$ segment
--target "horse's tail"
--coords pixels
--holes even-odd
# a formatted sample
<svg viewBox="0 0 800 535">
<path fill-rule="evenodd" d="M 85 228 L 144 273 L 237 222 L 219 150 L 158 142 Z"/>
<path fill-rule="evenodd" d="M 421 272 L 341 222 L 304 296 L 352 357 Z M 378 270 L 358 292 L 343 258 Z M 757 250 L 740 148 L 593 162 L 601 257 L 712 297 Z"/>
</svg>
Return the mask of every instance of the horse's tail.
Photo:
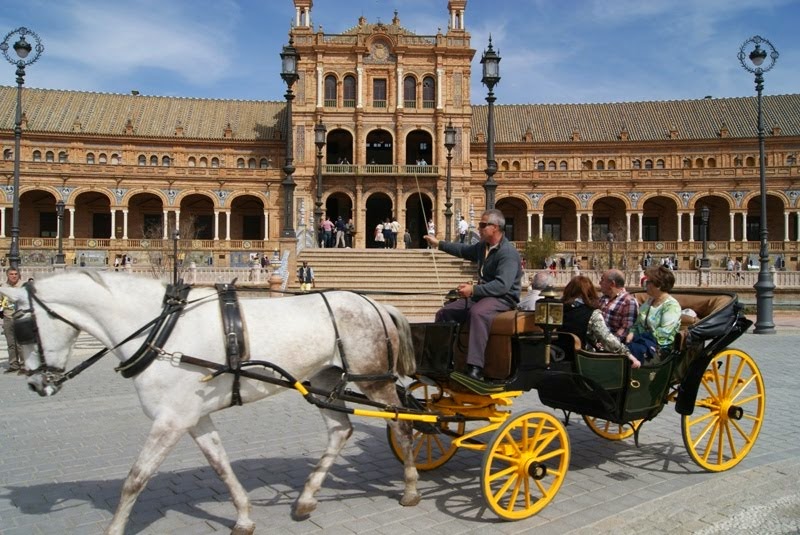
<svg viewBox="0 0 800 535">
<path fill-rule="evenodd" d="M 410 376 L 416 371 L 416 361 L 410 325 L 407 319 L 396 307 L 386 304 L 382 304 L 391 317 L 398 331 L 399 341 L 399 348 L 396 360 L 397 363 L 396 368 L 397 373 L 404 376 Z"/>
</svg>

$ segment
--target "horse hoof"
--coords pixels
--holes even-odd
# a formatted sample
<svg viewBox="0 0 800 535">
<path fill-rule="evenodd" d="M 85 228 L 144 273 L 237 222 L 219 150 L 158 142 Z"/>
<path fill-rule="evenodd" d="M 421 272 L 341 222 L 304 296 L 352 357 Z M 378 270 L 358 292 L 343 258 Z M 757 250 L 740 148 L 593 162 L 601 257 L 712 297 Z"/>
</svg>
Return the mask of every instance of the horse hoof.
<svg viewBox="0 0 800 535">
<path fill-rule="evenodd" d="M 295 520 L 304 520 L 310 517 L 310 514 L 316 509 L 317 503 L 314 499 L 314 501 L 301 503 L 300 501 L 296 502 L 292 512 L 292 518 Z"/>
<path fill-rule="evenodd" d="M 403 506 L 416 506 L 421 500 L 421 495 L 418 493 L 414 493 L 409 495 L 405 495 L 401 498 L 400 503 Z"/>
<path fill-rule="evenodd" d="M 253 535 L 255 531 L 255 523 L 251 523 L 242 525 L 238 523 L 234 526 L 231 532 L 231 535 Z"/>
</svg>

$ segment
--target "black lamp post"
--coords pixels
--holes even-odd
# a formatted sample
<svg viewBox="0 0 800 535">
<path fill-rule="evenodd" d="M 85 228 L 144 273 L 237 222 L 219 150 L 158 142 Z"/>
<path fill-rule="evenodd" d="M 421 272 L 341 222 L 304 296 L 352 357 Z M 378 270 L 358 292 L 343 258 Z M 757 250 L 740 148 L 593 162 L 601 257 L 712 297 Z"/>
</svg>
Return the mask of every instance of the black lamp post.
<svg viewBox="0 0 800 535">
<path fill-rule="evenodd" d="M 456 130 L 453 126 L 450 120 L 444 131 L 444 145 L 447 151 L 446 201 L 445 204 L 445 220 L 446 224 L 445 237 L 445 241 L 451 241 L 451 221 L 453 213 L 451 209 L 452 205 L 451 163 L 452 157 L 451 152 L 456 143 Z"/>
<path fill-rule="evenodd" d="M 482 82 L 489 90 L 486 100 L 488 104 L 487 161 L 486 173 L 487 177 L 483 187 L 485 192 L 486 200 L 486 209 L 493 209 L 495 206 L 495 195 L 497 184 L 493 177 L 497 170 L 497 164 L 495 160 L 494 149 L 494 140 L 495 134 L 493 105 L 496 99 L 493 92 L 493 88 L 500 80 L 499 67 L 500 57 L 494 50 L 492 44 L 491 36 L 490 35 L 488 48 L 484 51 L 481 61 L 483 68 Z"/>
<path fill-rule="evenodd" d="M 17 97 L 14 134 L 15 142 L 13 178 L 13 200 L 11 234 L 11 243 L 8 257 L 10 267 L 17 269 L 20 263 L 19 242 L 19 194 L 21 137 L 22 133 L 21 125 L 22 103 L 21 98 L 26 66 L 33 64 L 38 60 L 44 49 L 39 36 L 34 32 L 24 27 L 20 27 L 8 33 L 0 44 L 0 50 L 8 61 L 16 67 Z M 18 40 L 12 45 L 16 54 L 16 58 L 9 55 L 9 42 L 15 35 L 19 36 Z M 26 35 L 30 36 L 35 44 L 33 47 L 26 39 Z M 34 51 L 33 56 L 29 54 Z"/>
<path fill-rule="evenodd" d="M 319 231 L 319 226 L 323 215 L 322 204 L 323 187 L 322 182 L 322 168 L 323 148 L 326 143 L 326 127 L 320 119 L 314 129 L 315 139 L 315 144 L 317 148 L 317 185 L 315 207 L 314 213 L 315 229 L 315 242 L 317 247 L 319 247 L 321 238 Z"/>
<path fill-rule="evenodd" d="M 284 226 L 281 233 L 282 237 L 295 237 L 293 222 L 294 218 L 294 191 L 296 184 L 292 176 L 295 169 L 293 162 L 293 137 L 292 114 L 292 104 L 294 97 L 292 86 L 299 78 L 297 71 L 297 65 L 299 58 L 297 51 L 293 46 L 293 39 L 290 34 L 289 44 L 283 47 L 281 54 L 282 66 L 281 76 L 287 85 L 287 90 L 285 97 L 287 102 L 286 121 L 286 149 L 284 171 L 287 177 L 281 182 L 284 190 Z"/>
<path fill-rule="evenodd" d="M 609 255 L 608 268 L 613 270 L 614 266 L 613 257 L 613 253 L 614 233 L 608 232 L 606 236 L 608 243 L 609 251 Z"/>
<path fill-rule="evenodd" d="M 56 204 L 58 223 L 58 251 L 55 260 L 55 264 L 61 265 L 65 264 L 65 257 L 63 251 L 63 223 L 65 204 L 63 200 L 59 200 Z"/>
<path fill-rule="evenodd" d="M 708 225 L 710 210 L 708 206 L 704 205 L 701 209 L 701 222 L 702 244 L 702 255 L 700 265 L 700 269 L 705 269 L 710 268 L 710 261 L 707 256 L 707 243 Z"/>
<path fill-rule="evenodd" d="M 172 277 L 173 284 L 177 284 L 178 276 L 178 243 L 180 238 L 178 225 L 176 220 L 176 225 L 174 229 L 172 234 L 173 246 L 173 279 Z"/>
<path fill-rule="evenodd" d="M 769 41 L 759 36 L 755 36 L 743 42 L 738 55 L 739 61 L 744 69 L 754 74 L 757 93 L 757 121 L 759 148 L 760 194 L 760 268 L 757 282 L 754 286 L 757 305 L 757 319 L 755 324 L 754 333 L 759 334 L 772 334 L 776 332 L 773 320 L 773 301 L 775 285 L 769 267 L 768 238 L 766 209 L 767 205 L 767 195 L 765 175 L 765 156 L 762 102 L 762 93 L 764 81 L 763 74 L 773 67 L 779 55 L 777 51 Z M 751 42 L 755 48 L 747 55 L 745 49 Z M 769 63 L 763 63 L 769 54 Z"/>
</svg>

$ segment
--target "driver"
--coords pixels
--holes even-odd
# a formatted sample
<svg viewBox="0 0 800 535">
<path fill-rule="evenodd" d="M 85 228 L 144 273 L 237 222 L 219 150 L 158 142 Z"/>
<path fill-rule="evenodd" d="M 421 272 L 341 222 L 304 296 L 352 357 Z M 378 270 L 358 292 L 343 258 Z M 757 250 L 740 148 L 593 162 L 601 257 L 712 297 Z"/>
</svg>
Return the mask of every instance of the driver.
<svg viewBox="0 0 800 535">
<path fill-rule="evenodd" d="M 451 255 L 477 262 L 478 283 L 461 283 L 456 290 L 461 299 L 448 303 L 437 312 L 435 322 L 453 321 L 469 323 L 469 339 L 466 374 L 472 379 L 482 381 L 485 356 L 492 320 L 499 313 L 514 309 L 520 300 L 522 270 L 520 256 L 516 248 L 504 235 L 505 219 L 501 211 L 492 208 L 483 212 L 479 225 L 480 241 L 474 244 L 441 241 L 431 235 L 423 236 L 431 248 L 437 248 Z"/>
</svg>

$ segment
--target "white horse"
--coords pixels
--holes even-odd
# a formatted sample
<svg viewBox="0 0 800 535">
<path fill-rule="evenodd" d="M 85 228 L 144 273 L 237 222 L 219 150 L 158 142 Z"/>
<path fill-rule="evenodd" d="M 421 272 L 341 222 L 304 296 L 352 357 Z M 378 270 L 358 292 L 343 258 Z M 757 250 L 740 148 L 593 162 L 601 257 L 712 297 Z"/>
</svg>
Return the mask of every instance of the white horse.
<svg viewBox="0 0 800 535">
<path fill-rule="evenodd" d="M 415 369 L 409 324 L 399 311 L 349 292 L 324 293 L 331 310 L 319 294 L 279 298 L 258 298 L 241 293 L 239 300 L 251 360 L 270 361 L 290 373 L 299 383 L 308 379 L 313 386 L 331 390 L 341 380 L 344 355 L 349 373 L 385 377 L 355 383 L 369 399 L 388 406 L 400 406 L 394 381 L 386 379 L 387 371 L 409 376 Z M 193 288 L 174 330 L 151 365 L 132 379 L 145 413 L 154 422 L 142 450 L 123 484 L 121 499 L 106 533 L 122 534 L 137 496 L 181 437 L 188 431 L 220 478 L 227 484 L 238 516 L 232 534 L 252 534 L 256 526 L 250 517 L 250 500 L 233 471 L 209 414 L 231 406 L 233 377 L 225 373 L 203 383 L 201 379 L 209 374 L 209 369 L 177 362 L 182 353 L 225 365 L 226 353 L 220 309 L 215 288 Z M 160 283 L 123 274 L 78 271 L 36 280 L 33 295 L 26 289 L 0 288 L 0 292 L 17 302 L 16 324 L 23 330 L 38 327 L 37 341 L 27 340 L 22 347 L 27 368 L 34 371 L 28 380 L 29 387 L 44 396 L 57 393 L 79 329 L 95 337 L 124 362 L 140 348 L 148 330 L 116 348 L 130 335 L 161 314 L 166 288 Z M 317 505 L 314 496 L 353 429 L 346 412 L 321 408 L 328 431 L 328 445 L 293 507 L 293 517 L 305 518 Z M 404 490 L 400 504 L 415 505 L 421 500 L 416 487 L 418 475 L 413 460 L 410 423 L 389 420 L 405 451 Z M 249 379 L 241 379 L 241 399 L 247 403 L 284 391 L 284 387 Z M 393 354 L 394 370 L 390 370 L 389 347 Z M 334 320 L 342 345 L 337 347 Z M 303 410 L 301 399 L 298 395 L 298 410 Z"/>
</svg>

